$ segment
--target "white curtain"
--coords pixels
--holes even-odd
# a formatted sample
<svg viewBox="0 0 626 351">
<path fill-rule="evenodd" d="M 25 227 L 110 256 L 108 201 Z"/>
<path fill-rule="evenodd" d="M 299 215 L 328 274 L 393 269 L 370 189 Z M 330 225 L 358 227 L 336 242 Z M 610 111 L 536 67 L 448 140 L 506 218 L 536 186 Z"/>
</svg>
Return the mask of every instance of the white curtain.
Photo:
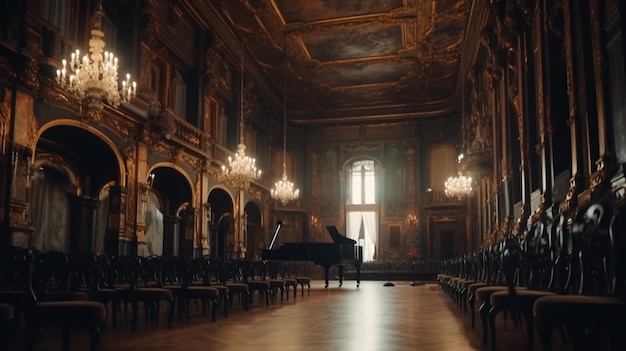
<svg viewBox="0 0 626 351">
<path fill-rule="evenodd" d="M 65 37 L 69 36 L 70 2 L 69 0 L 45 0 L 45 6 L 43 15 L 48 22 L 56 27 L 60 34 Z"/>
<path fill-rule="evenodd" d="M 363 223 L 364 236 L 363 251 L 363 261 L 373 261 L 374 259 L 377 242 L 377 225 L 376 212 L 372 211 L 353 211 L 348 212 L 347 225 L 347 237 L 354 240 L 359 244 L 359 234 L 361 227 L 361 223 Z"/>
<path fill-rule="evenodd" d="M 362 215 L 360 211 L 356 211 L 352 212 L 348 212 L 347 225 L 347 231 L 346 236 L 351 239 L 355 240 L 358 244 L 358 239 L 361 221 Z"/>
<path fill-rule="evenodd" d="M 52 251 L 57 251 L 68 252 L 70 241 L 70 215 L 71 211 L 70 194 L 71 186 L 70 188 L 68 178 L 62 173 L 49 168 L 48 170 L 35 172 L 32 180 L 31 199 L 30 203 L 31 209 L 31 221 L 34 228 L 30 244 L 30 246 L 35 248 L 43 252 Z"/>
<path fill-rule="evenodd" d="M 157 196 L 152 192 L 148 192 L 148 197 L 145 224 L 145 234 L 147 242 L 148 255 L 162 255 L 163 251 L 163 215 L 158 206 L 159 202 Z"/>
<path fill-rule="evenodd" d="M 377 244 L 377 239 L 378 235 L 377 230 L 377 223 L 376 212 L 372 211 L 362 212 L 363 216 L 364 229 L 365 237 L 365 246 L 363 249 L 363 255 L 364 261 L 370 261 L 374 260 L 376 246 Z"/>
</svg>

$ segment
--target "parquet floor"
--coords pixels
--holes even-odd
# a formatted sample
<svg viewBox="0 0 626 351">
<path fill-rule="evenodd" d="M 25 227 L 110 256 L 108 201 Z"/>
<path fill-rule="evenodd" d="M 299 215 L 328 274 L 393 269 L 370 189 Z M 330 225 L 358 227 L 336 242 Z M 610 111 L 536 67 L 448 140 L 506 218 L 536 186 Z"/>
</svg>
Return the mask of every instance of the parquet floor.
<svg viewBox="0 0 626 351">
<path fill-rule="evenodd" d="M 301 297 L 299 292 L 296 298 L 266 306 L 257 299 L 247 313 L 236 306 L 226 319 L 221 313 L 213 324 L 208 317 L 202 317 L 199 310 L 194 310 L 189 322 L 177 320 L 172 328 L 168 329 L 163 318 L 158 324 L 145 326 L 141 323 L 135 332 L 128 331 L 129 322 L 122 320 L 116 332 L 108 324 L 103 331 L 100 350 L 166 351 L 173 350 L 193 351 L 198 350 L 338 350 L 342 351 L 413 350 L 482 350 L 480 343 L 480 322 L 476 330 L 470 330 L 470 315 L 464 315 L 433 283 L 414 287 L 407 282 L 395 282 L 395 287 L 385 287 L 382 282 L 365 281 L 358 289 L 353 281 L 347 281 L 340 289 L 334 281 L 327 290 L 321 281 L 313 281 L 310 296 Z M 499 327 L 499 349 L 512 351 L 525 350 L 523 329 L 516 329 L 511 322 Z M 61 350 L 60 330 L 44 328 L 37 342 L 36 350 Z M 87 339 L 85 331 L 76 331 L 72 341 L 72 350 L 87 350 Z M 23 333 L 18 330 L 10 350 L 23 350 Z"/>
</svg>

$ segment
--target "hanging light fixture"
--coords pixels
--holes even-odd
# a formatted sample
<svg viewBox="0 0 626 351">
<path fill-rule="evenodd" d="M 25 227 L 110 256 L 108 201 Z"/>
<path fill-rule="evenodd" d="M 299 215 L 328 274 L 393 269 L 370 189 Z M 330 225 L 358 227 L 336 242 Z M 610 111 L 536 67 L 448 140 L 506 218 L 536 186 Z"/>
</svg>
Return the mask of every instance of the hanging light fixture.
<svg viewBox="0 0 626 351">
<path fill-rule="evenodd" d="M 136 96 L 136 82 L 130 80 L 130 74 L 127 74 L 120 87 L 118 83 L 118 58 L 112 53 L 104 50 L 105 45 L 104 34 L 101 27 L 103 12 L 102 4 L 100 1 L 94 14 L 88 52 L 83 57 L 78 49 L 72 53 L 69 60 L 63 59 L 61 69 L 57 70 L 56 75 L 57 81 L 62 88 L 82 99 L 82 106 L 88 116 L 100 118 L 104 100 L 113 107 L 119 106 L 121 102 L 127 102 Z"/>
<path fill-rule="evenodd" d="M 284 207 L 290 201 L 298 199 L 299 195 L 299 189 L 294 190 L 294 186 L 293 182 L 289 181 L 287 176 L 286 161 L 286 135 L 287 131 L 286 122 L 287 119 L 286 114 L 286 106 L 287 94 L 286 90 L 287 86 L 286 81 L 286 66 L 285 64 L 284 75 L 284 86 L 283 109 L 283 165 L 282 163 L 283 170 L 282 179 L 275 183 L 274 189 L 271 189 L 271 197 L 281 202 Z"/>
<path fill-rule="evenodd" d="M 242 31 L 241 38 L 241 77 L 240 86 L 241 84 L 240 105 L 239 140 L 238 149 L 234 158 L 228 156 L 228 167 L 222 165 L 222 172 L 218 178 L 221 183 L 228 184 L 240 190 L 248 190 L 251 181 L 260 179 L 261 174 L 261 170 L 257 170 L 255 158 L 247 156 L 245 152 L 246 145 L 244 139 L 244 40 Z"/>
<path fill-rule="evenodd" d="M 451 197 L 455 197 L 461 199 L 471 194 L 472 190 L 472 178 L 468 176 L 464 176 L 460 174 L 457 176 L 448 178 L 444 184 L 445 188 L 445 192 L 446 196 Z"/>
</svg>

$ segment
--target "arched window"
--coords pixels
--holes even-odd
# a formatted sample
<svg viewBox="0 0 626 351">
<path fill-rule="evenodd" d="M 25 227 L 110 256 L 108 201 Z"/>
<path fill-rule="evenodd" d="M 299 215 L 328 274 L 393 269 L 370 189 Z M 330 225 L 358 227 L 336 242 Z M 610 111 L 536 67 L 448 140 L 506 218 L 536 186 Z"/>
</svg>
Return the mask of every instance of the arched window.
<svg viewBox="0 0 626 351">
<path fill-rule="evenodd" d="M 346 169 L 348 176 L 348 184 L 346 198 L 346 236 L 357 241 L 358 245 L 363 246 L 363 257 L 364 261 L 371 261 L 375 259 L 378 240 L 378 207 L 376 203 L 376 199 L 377 183 L 376 178 L 377 172 L 375 160 L 365 160 L 355 161 L 347 165 Z"/>
</svg>

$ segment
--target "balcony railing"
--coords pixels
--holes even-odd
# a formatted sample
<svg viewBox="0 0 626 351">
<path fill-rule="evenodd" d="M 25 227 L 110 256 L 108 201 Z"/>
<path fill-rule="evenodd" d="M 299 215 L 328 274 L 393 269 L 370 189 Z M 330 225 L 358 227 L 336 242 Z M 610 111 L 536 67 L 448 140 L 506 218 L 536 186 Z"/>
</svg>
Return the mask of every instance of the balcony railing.
<svg viewBox="0 0 626 351">
<path fill-rule="evenodd" d="M 446 195 L 444 191 L 428 191 L 424 193 L 424 207 L 451 206 L 461 206 L 466 204 L 467 199 L 461 199 L 454 197 L 450 197 Z"/>
</svg>

